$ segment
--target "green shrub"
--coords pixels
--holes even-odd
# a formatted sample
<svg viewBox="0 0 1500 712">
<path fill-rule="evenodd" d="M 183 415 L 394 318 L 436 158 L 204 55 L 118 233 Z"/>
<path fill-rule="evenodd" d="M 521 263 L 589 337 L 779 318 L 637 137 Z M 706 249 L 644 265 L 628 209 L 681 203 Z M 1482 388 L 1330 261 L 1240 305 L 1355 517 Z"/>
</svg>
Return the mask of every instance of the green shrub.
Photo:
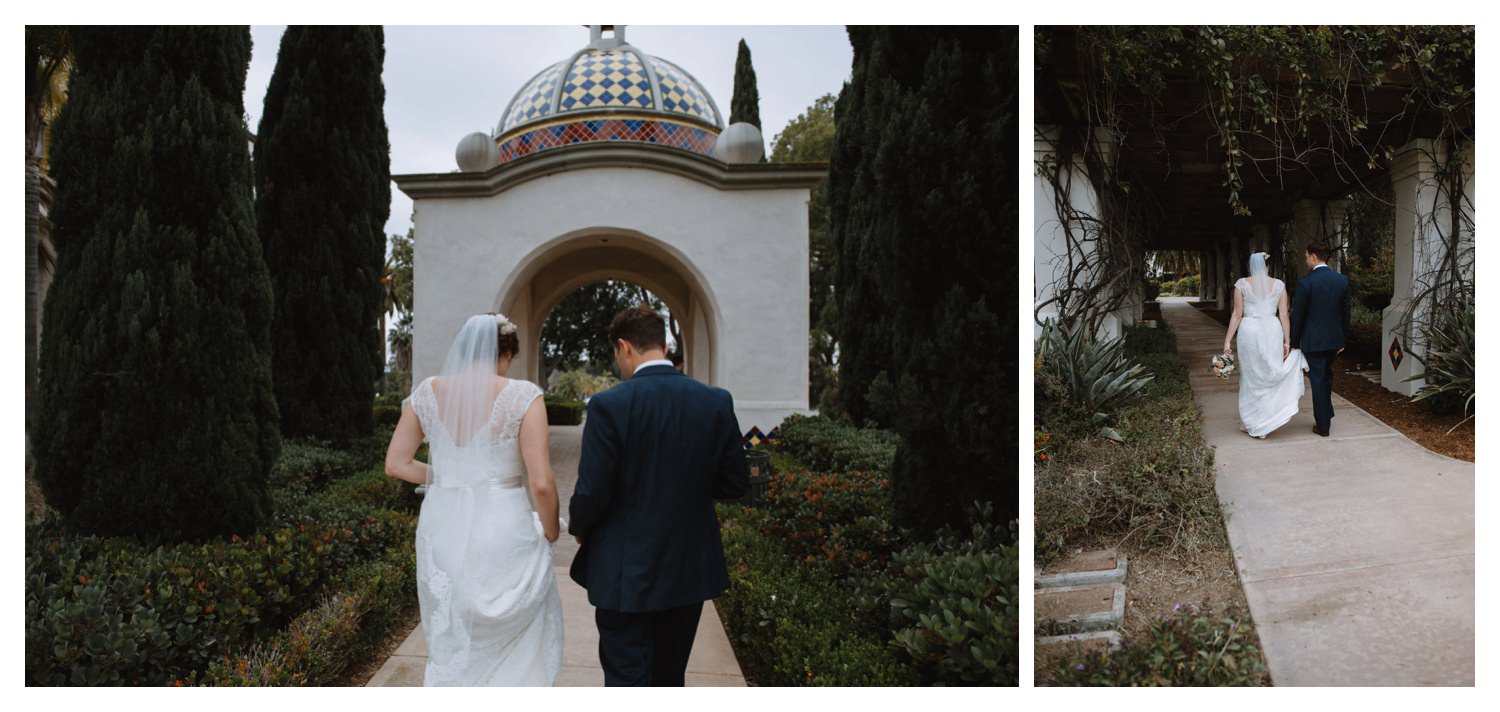
<svg viewBox="0 0 1500 712">
<path fill-rule="evenodd" d="M 337 448 L 324 441 L 301 439 L 284 441 L 281 453 L 271 470 L 270 482 L 273 489 L 282 489 L 300 493 L 320 490 L 335 480 L 349 476 L 361 467 L 360 460 L 347 450 Z"/>
<path fill-rule="evenodd" d="M 618 380 L 609 374 L 595 375 L 580 369 L 576 369 L 553 374 L 549 379 L 548 396 L 559 401 L 582 401 L 617 384 Z"/>
<path fill-rule="evenodd" d="M 736 653 L 754 683 L 761 686 L 874 686 L 915 685 L 921 682 L 912 669 L 900 663 L 894 650 L 885 644 L 883 636 L 871 636 L 866 626 L 869 617 L 850 605 L 849 591 L 821 567 L 803 565 L 777 541 L 763 534 L 769 515 L 759 510 L 726 505 L 720 507 L 726 555 L 730 567 L 731 589 L 715 603 L 722 613 Z"/>
<path fill-rule="evenodd" d="M 839 423 L 824 416 L 806 416 L 795 414 L 786 418 L 780 425 L 780 438 L 775 449 L 805 464 L 809 469 L 822 472 L 843 472 L 859 470 L 889 472 L 899 438 L 895 433 L 883 430 L 853 427 Z"/>
<path fill-rule="evenodd" d="M 898 537 L 891 521 L 890 481 L 877 472 L 855 472 L 832 474 L 791 471 L 777 473 L 769 484 L 761 506 L 766 513 L 764 535 L 782 542 L 790 555 L 801 561 L 822 566 L 839 578 L 870 568 L 883 569 L 897 545 Z"/>
<path fill-rule="evenodd" d="M 373 407 L 372 414 L 373 421 L 376 426 L 394 426 L 400 421 L 402 409 L 398 403 L 397 405 L 376 405 Z"/>
<path fill-rule="evenodd" d="M 1177 341 L 1175 333 L 1164 321 L 1158 327 L 1136 326 L 1127 326 L 1124 330 L 1124 354 L 1128 357 L 1134 359 L 1150 354 L 1177 354 Z"/>
<path fill-rule="evenodd" d="M 231 656 L 227 661 L 211 663 L 206 674 L 189 681 L 218 686 L 315 686 L 333 683 L 366 658 L 416 602 L 415 557 L 413 543 L 409 540 L 386 551 L 384 555 L 347 572 L 318 606 L 302 614 L 286 628 L 266 642 L 254 645 L 248 652 Z"/>
<path fill-rule="evenodd" d="M 1070 426 L 1065 414 L 1043 403 L 1044 379 L 1038 378 L 1038 428 L 1047 436 L 1047 461 L 1034 469 L 1036 557 L 1041 564 L 1088 537 L 1131 535 L 1141 542 L 1164 544 L 1178 543 L 1193 545 L 1222 541 L 1223 532 L 1213 478 L 1213 456 L 1202 440 L 1202 421 L 1188 382 L 1187 366 L 1175 356 L 1163 353 L 1139 357 L 1159 375 L 1147 386 L 1144 399 L 1119 410 L 1114 422 L 1122 441 L 1116 441 L 1089 430 Z"/>
<path fill-rule="evenodd" d="M 271 635 L 291 621 L 345 572 L 413 539 L 415 525 L 411 515 L 381 508 L 388 498 L 368 483 L 381 475 L 373 471 L 339 481 L 317 495 L 285 498 L 298 504 L 277 512 L 272 524 L 253 536 L 222 538 L 200 543 L 153 547 L 128 539 L 71 536 L 50 522 L 26 529 L 26 680 L 35 685 L 160 685 L 183 679 L 236 648 Z"/>
<path fill-rule="evenodd" d="M 556 400 L 548 396 L 544 401 L 549 425 L 578 425 L 582 423 L 585 411 L 585 404 L 580 401 L 562 400 Z"/>
<path fill-rule="evenodd" d="M 1145 278 L 1143 285 L 1143 295 L 1144 301 L 1148 302 L 1156 300 L 1162 291 L 1162 285 L 1157 279 Z"/>
<path fill-rule="evenodd" d="M 1471 300 L 1462 309 L 1441 312 L 1426 330 L 1427 348 L 1425 371 L 1405 379 L 1409 381 L 1425 379 L 1426 383 L 1413 400 L 1426 401 L 1434 412 L 1444 414 L 1462 411 L 1466 416 L 1475 404 L 1475 361 L 1475 310 Z"/>
<path fill-rule="evenodd" d="M 1092 653 L 1079 657 L 1068 656 L 1058 660 L 1044 684 L 1063 686 L 1250 686 L 1269 685 L 1270 681 L 1250 619 L 1235 612 L 1223 617 L 1200 615 L 1193 606 L 1184 606 L 1171 617 L 1154 621 L 1147 634 L 1138 639 L 1126 641 L 1118 651 Z"/>
<path fill-rule="evenodd" d="M 997 527 L 984 522 L 988 513 L 977 516 L 969 538 L 959 538 L 950 529 L 943 532 L 934 544 L 918 544 L 897 554 L 886 576 L 892 614 L 893 644 L 928 681 L 949 685 L 1016 686 L 1019 679 L 1019 636 L 1018 621 L 1019 589 L 1018 548 L 1014 541 L 1014 523 L 1009 536 L 1003 538 Z"/>
</svg>

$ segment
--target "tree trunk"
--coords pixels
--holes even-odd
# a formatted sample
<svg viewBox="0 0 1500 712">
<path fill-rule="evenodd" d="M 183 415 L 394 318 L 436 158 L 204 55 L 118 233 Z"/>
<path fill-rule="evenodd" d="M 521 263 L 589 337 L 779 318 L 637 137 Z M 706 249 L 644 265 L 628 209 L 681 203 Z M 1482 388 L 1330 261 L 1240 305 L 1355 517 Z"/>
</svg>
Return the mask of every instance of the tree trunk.
<svg viewBox="0 0 1500 712">
<path fill-rule="evenodd" d="M 41 181 L 40 160 L 33 135 L 28 135 L 26 158 L 26 219 L 25 238 L 26 298 L 25 317 L 26 321 L 25 370 L 26 387 L 25 402 L 25 451 L 28 468 L 32 461 L 30 430 L 33 419 L 36 397 L 38 334 L 37 324 L 39 315 L 37 284 L 38 276 L 38 243 L 40 236 Z"/>
<path fill-rule="evenodd" d="M 383 395 L 388 392 L 388 369 L 387 364 L 389 363 L 388 338 L 386 329 L 387 325 L 387 311 L 382 311 L 380 318 L 381 356 L 380 379 L 380 393 Z"/>
</svg>

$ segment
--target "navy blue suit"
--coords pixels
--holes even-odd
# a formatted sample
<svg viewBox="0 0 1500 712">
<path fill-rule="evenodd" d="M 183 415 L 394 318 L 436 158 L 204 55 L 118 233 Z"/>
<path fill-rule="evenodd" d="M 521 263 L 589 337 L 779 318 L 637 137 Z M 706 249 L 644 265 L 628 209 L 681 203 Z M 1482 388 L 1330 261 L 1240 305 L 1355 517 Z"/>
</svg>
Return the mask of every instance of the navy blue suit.
<svg viewBox="0 0 1500 712">
<path fill-rule="evenodd" d="M 740 497 L 747 491 L 749 474 L 731 395 L 724 389 L 709 387 L 664 364 L 640 369 L 630 379 L 590 399 L 582 443 L 577 484 L 569 504 L 569 532 L 583 540 L 570 569 L 570 577 L 586 589 L 600 629 L 600 655 L 608 685 L 681 685 L 702 604 L 727 590 L 729 582 L 714 500 Z"/>
<path fill-rule="evenodd" d="M 1350 321 L 1350 298 L 1347 278 L 1325 266 L 1318 266 L 1299 280 L 1292 305 L 1290 342 L 1292 348 L 1299 348 L 1307 359 L 1316 427 L 1324 434 L 1328 434 L 1333 411 L 1331 400 L 1334 356 L 1344 347 Z"/>
</svg>

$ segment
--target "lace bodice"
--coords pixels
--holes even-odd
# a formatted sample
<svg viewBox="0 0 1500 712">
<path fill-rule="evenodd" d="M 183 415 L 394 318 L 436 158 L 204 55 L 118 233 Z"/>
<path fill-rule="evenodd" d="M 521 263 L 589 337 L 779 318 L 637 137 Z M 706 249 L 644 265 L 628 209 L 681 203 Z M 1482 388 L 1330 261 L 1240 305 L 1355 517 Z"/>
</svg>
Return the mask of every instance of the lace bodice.
<svg viewBox="0 0 1500 712">
<path fill-rule="evenodd" d="M 1284 282 L 1279 279 L 1270 280 L 1269 294 L 1257 295 L 1248 279 L 1242 278 L 1235 285 L 1242 295 L 1243 318 L 1256 318 L 1261 317 L 1276 318 L 1280 297 L 1285 288 Z"/>
<path fill-rule="evenodd" d="M 440 410 L 433 384 L 433 377 L 429 377 L 419 384 L 408 399 L 422 426 L 425 441 L 429 443 L 433 478 L 432 487 L 462 487 L 488 483 L 516 486 L 525 472 L 517 441 L 522 418 L 533 400 L 542 395 L 541 389 L 531 382 L 511 378 L 496 397 L 488 421 L 478 436 L 461 447 L 457 446 L 439 416 Z"/>
</svg>

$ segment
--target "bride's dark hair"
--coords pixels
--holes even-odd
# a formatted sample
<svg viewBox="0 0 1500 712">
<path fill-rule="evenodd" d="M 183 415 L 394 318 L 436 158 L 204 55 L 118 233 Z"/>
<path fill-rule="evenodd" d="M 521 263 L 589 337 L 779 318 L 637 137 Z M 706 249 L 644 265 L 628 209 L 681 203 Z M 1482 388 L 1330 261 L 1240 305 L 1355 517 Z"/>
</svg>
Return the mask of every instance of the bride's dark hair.
<svg viewBox="0 0 1500 712">
<path fill-rule="evenodd" d="M 497 359 L 508 355 L 513 357 L 519 353 L 519 347 L 518 328 L 502 314 L 493 312 L 488 314 L 496 318 L 498 339 L 497 348 Z M 511 326 L 511 333 L 506 333 L 507 325 Z"/>
</svg>

